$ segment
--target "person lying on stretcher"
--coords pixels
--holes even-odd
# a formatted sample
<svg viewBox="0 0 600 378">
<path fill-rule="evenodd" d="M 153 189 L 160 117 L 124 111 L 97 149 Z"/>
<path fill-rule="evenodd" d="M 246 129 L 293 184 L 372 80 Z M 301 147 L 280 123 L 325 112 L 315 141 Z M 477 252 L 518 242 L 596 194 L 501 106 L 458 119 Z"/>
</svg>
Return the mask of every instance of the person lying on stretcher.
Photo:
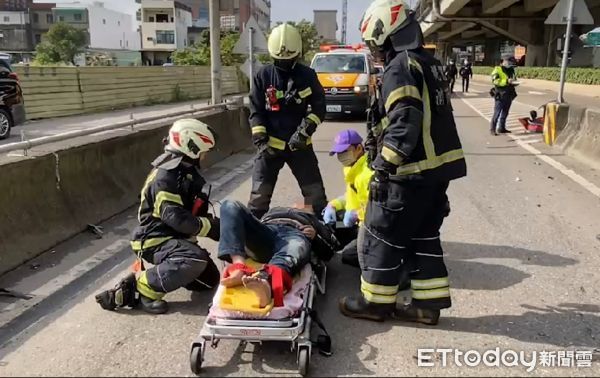
<svg viewBox="0 0 600 378">
<path fill-rule="evenodd" d="M 221 284 L 227 287 L 234 287 L 243 285 L 257 294 L 260 307 L 265 307 L 273 301 L 275 307 L 282 307 L 284 294 L 292 287 L 292 277 L 311 261 L 312 252 L 321 260 L 328 261 L 339 247 L 332 230 L 311 213 L 298 209 L 283 207 L 273 208 L 259 220 L 253 216 L 249 209 L 240 202 L 224 200 L 220 209 L 221 222 L 218 255 L 219 259 L 232 263 L 223 272 Z M 258 272 L 244 263 L 248 257 L 264 265 Z"/>
</svg>

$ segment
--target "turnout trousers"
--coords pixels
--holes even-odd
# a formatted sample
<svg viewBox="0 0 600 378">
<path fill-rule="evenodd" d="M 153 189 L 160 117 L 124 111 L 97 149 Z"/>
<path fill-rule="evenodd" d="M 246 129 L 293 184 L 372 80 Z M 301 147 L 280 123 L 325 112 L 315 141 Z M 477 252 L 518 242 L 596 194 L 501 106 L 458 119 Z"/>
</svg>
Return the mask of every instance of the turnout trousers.
<svg viewBox="0 0 600 378">
<path fill-rule="evenodd" d="M 198 245 L 187 240 L 179 239 L 171 239 L 157 247 L 145 249 L 142 254 L 143 259 L 155 265 L 142 272 L 137 281 L 137 290 L 146 297 L 155 300 L 162 298 L 165 293 L 171 292 L 183 287 L 192 291 L 199 291 L 212 289 L 220 283 L 220 272 L 207 251 Z"/>
<path fill-rule="evenodd" d="M 252 190 L 248 206 L 253 215 L 259 219 L 268 212 L 270 204 L 279 173 L 285 163 L 289 166 L 299 185 L 304 199 L 304 204 L 312 206 L 314 213 L 319 216 L 327 204 L 327 200 L 321 174 L 318 165 L 318 160 L 311 145 L 307 149 L 292 151 L 288 149 L 282 151 L 278 151 L 272 155 L 265 151 L 258 154 L 255 161 L 254 170 L 252 180 Z"/>
<path fill-rule="evenodd" d="M 370 200 L 367 207 L 364 238 L 361 256 L 361 292 L 368 302 L 379 304 L 395 304 L 399 286 L 400 274 L 406 263 L 410 269 L 412 303 L 415 307 L 430 309 L 439 309 L 451 307 L 448 274 L 443 257 L 443 251 L 440 239 L 440 229 L 444 219 L 449 213 L 450 209 L 446 193 L 449 183 L 419 184 L 412 182 L 389 182 L 388 200 L 382 203 Z"/>
</svg>

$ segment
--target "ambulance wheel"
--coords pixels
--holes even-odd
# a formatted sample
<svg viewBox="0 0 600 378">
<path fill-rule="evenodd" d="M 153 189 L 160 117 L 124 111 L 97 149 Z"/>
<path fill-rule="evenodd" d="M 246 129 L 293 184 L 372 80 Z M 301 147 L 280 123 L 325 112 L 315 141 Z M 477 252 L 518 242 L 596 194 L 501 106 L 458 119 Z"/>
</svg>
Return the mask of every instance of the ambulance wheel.
<svg viewBox="0 0 600 378">
<path fill-rule="evenodd" d="M 309 347 L 299 347 L 298 356 L 298 371 L 301 376 L 305 377 L 308 373 L 310 361 L 310 351 Z"/>
<path fill-rule="evenodd" d="M 203 354 L 204 344 L 196 344 L 192 346 L 190 357 L 190 365 L 192 372 L 196 375 L 200 375 L 202 367 L 203 359 Z"/>
</svg>

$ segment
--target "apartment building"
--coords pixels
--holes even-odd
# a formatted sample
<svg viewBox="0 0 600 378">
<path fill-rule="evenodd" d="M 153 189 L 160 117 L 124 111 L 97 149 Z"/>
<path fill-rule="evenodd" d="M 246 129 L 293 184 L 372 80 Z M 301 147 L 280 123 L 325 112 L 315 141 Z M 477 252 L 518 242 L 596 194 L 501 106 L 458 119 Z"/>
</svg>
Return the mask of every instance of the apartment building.
<svg viewBox="0 0 600 378">
<path fill-rule="evenodd" d="M 54 22 L 63 22 L 85 31 L 88 37 L 88 49 L 95 49 L 118 50 L 139 50 L 141 46 L 139 36 L 135 29 L 131 15 L 119 12 L 106 8 L 103 2 L 96 1 L 90 4 L 77 2 L 73 3 L 64 3 L 58 4 L 52 10 L 52 17 Z"/>
<path fill-rule="evenodd" d="M 141 0 L 141 18 L 142 48 L 142 58 L 145 65 L 161 65 L 170 61 L 170 55 L 176 50 L 188 47 L 188 28 L 192 26 L 192 11 L 190 7 L 178 1 L 170 0 Z"/>
</svg>

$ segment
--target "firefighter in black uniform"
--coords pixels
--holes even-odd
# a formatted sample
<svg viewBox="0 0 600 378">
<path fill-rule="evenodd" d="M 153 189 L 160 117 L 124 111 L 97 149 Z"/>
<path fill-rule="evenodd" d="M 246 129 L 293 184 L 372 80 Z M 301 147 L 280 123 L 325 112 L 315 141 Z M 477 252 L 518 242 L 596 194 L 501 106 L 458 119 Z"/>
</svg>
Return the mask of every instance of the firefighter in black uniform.
<svg viewBox="0 0 600 378">
<path fill-rule="evenodd" d="M 97 294 L 96 299 L 103 309 L 112 310 L 118 307 L 134 307 L 140 303 L 144 311 L 155 314 L 160 314 L 168 311 L 167 303 L 161 298 L 167 293 L 183 287 L 193 291 L 210 289 L 218 285 L 220 278 L 218 269 L 210 257 L 208 252 L 197 244 L 196 237 L 207 237 L 219 241 L 220 227 L 218 218 L 208 214 L 208 197 L 203 191 L 206 182 L 200 173 L 200 161 L 205 153 L 215 146 L 214 134 L 207 125 L 195 119 L 183 119 L 175 122 L 170 130 L 165 152 L 152 163 L 154 167 L 148 176 L 141 192 L 141 202 L 138 214 L 139 224 L 133 232 L 132 249 L 140 258 L 155 265 L 141 273 L 137 279 L 134 274 L 128 275 L 113 289 Z"/>
<path fill-rule="evenodd" d="M 267 65 L 260 69 L 254 78 L 253 90 L 250 96 L 251 109 L 250 122 L 252 129 L 253 142 L 259 151 L 254 168 L 252 190 L 248 206 L 253 214 L 259 219 L 268 211 L 279 172 L 286 162 L 299 183 L 306 206 L 310 206 L 316 215 L 320 216 L 327 203 L 324 186 L 317 159 L 312 146 L 311 137 L 325 117 L 326 109 L 324 91 L 314 70 L 297 62 L 302 53 L 302 40 L 298 31 L 292 25 L 282 24 L 271 31 L 268 43 L 269 52 L 274 60 L 274 64 Z"/>
<path fill-rule="evenodd" d="M 383 79 L 381 112 L 384 116 L 378 138 L 378 149 L 372 167 L 375 172 L 370 185 L 370 196 L 365 219 L 364 261 L 361 265 L 361 296 L 343 298 L 340 302 L 340 310 L 345 316 L 381 321 L 390 316 L 398 319 L 437 325 L 440 309 L 451 307 L 447 268 L 444 263 L 439 231 L 444 218 L 450 213 L 446 192 L 450 181 L 466 175 L 466 165 L 453 114 L 443 65 L 423 48 L 423 35 L 414 15 L 402 0 L 375 0 L 368 9 L 361 24 L 362 37 L 374 53 L 385 58 L 385 71 Z M 411 267 L 411 283 L 412 299 L 411 304 L 395 308 L 400 272 L 405 263 Z"/>
</svg>

